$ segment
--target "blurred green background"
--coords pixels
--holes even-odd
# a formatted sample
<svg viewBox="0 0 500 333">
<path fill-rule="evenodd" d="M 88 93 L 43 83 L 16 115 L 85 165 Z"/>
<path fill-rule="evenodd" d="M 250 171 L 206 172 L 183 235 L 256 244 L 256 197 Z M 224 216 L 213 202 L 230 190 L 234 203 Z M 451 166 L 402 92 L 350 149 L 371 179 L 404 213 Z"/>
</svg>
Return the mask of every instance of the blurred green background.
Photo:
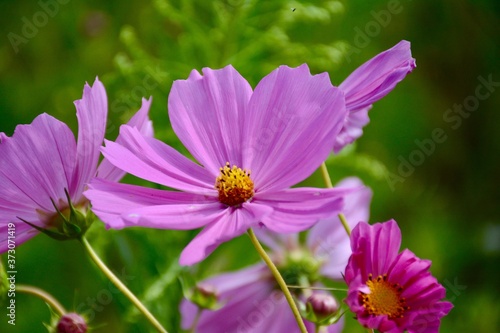
<svg viewBox="0 0 500 333">
<path fill-rule="evenodd" d="M 358 175 L 374 189 L 371 222 L 397 219 L 403 231 L 403 244 L 419 256 L 433 260 L 432 272 L 447 289 L 447 296 L 456 306 L 442 322 L 441 332 L 499 332 L 499 196 L 500 115 L 498 109 L 500 98 L 499 84 L 490 87 L 490 96 L 469 107 L 472 111 L 450 121 L 445 118 L 449 108 L 472 102 L 482 78 L 500 83 L 500 2 L 494 0 L 414 1 L 261 1 L 239 0 L 197 1 L 80 1 L 58 0 L 26 1 L 2 0 L 0 4 L 2 41 L 0 48 L 0 130 L 11 136 L 16 125 L 30 123 L 39 113 L 46 112 L 67 123 L 76 133 L 77 127 L 73 101 L 80 98 L 84 82 L 92 82 L 97 75 L 106 85 L 109 103 L 108 138 L 115 139 L 119 125 L 137 110 L 142 96 L 153 96 L 152 116 L 157 137 L 184 152 L 169 126 L 166 107 L 168 93 L 173 80 L 186 78 L 191 70 L 206 67 L 218 68 L 230 63 L 254 86 L 262 77 L 281 64 L 295 66 L 307 62 L 314 73 L 328 71 L 334 84 L 338 84 L 360 64 L 403 39 L 411 41 L 417 68 L 388 96 L 376 104 L 370 113 L 371 122 L 355 146 L 327 162 L 335 182 L 347 175 Z M 33 284 L 54 294 L 67 308 L 85 313 L 96 332 L 150 332 L 150 326 L 137 315 L 123 296 L 112 292 L 109 283 L 90 262 L 77 242 L 57 242 L 42 235 L 17 249 L 18 283 Z M 197 233 L 133 229 L 107 232 L 101 223 L 95 223 L 89 233 L 89 239 L 110 266 L 146 303 L 171 332 L 178 332 L 179 316 L 177 308 L 181 295 L 177 277 L 182 270 L 176 264 L 181 249 Z M 241 237 L 222 246 L 205 262 L 187 270 L 200 278 L 257 262 L 257 254 L 248 254 L 249 239 Z M 49 310 L 40 300 L 17 293 L 16 327 L 9 326 L 5 315 L 0 316 L 0 332 L 46 332 L 42 323 L 50 320 Z M 429 142 L 436 127 L 442 129 L 447 137 L 426 154 L 416 142 Z M 348 314 L 348 332 L 363 332 Z M 317 174 L 307 183 L 323 187 Z M 147 184 L 129 177 L 125 181 Z"/>
</svg>

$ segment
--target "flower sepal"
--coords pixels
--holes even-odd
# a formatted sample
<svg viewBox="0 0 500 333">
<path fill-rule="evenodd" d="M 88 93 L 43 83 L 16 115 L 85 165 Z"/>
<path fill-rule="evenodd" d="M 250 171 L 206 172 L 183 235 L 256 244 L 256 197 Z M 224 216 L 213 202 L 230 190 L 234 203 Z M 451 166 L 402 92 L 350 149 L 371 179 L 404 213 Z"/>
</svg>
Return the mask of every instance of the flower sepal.
<svg viewBox="0 0 500 333">
<path fill-rule="evenodd" d="M 225 304 L 219 303 L 219 295 L 216 289 L 213 285 L 205 283 L 201 283 L 194 286 L 187 282 L 186 279 L 179 278 L 182 288 L 184 296 L 187 299 L 198 306 L 200 309 L 217 310 L 221 308 Z"/>
<path fill-rule="evenodd" d="M 84 212 L 75 207 L 72 203 L 68 192 L 65 190 L 67 198 L 68 207 L 62 210 L 59 209 L 55 202 L 51 199 L 52 202 L 57 214 L 53 216 L 48 224 L 50 228 L 42 228 L 18 217 L 20 220 L 48 236 L 57 240 L 63 240 L 78 239 L 82 237 L 91 225 L 95 219 L 95 216 L 90 209 Z"/>
</svg>

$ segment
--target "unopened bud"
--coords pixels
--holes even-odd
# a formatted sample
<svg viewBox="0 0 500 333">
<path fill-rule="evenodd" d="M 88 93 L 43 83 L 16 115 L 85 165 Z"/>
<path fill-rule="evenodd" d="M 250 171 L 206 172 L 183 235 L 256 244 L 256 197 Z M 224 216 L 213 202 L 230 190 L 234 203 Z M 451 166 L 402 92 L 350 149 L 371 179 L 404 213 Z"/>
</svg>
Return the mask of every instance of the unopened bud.
<svg viewBox="0 0 500 333">
<path fill-rule="evenodd" d="M 332 295 L 316 293 L 312 295 L 307 299 L 307 304 L 310 304 L 311 308 L 317 316 L 321 318 L 325 318 L 330 316 L 338 311 L 339 307 L 338 303 Z"/>
<path fill-rule="evenodd" d="M 59 320 L 57 327 L 57 333 L 87 333 L 87 325 L 84 319 L 79 314 L 75 313 L 69 313 L 62 316 Z"/>
</svg>

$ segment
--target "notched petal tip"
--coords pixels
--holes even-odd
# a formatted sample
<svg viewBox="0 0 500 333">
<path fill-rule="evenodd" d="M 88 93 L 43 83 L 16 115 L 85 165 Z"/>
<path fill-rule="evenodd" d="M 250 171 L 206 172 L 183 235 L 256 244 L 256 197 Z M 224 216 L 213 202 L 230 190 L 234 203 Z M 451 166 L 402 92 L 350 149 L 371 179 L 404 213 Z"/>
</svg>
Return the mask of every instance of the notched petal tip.
<svg viewBox="0 0 500 333">
<path fill-rule="evenodd" d="M 199 70 L 193 69 L 190 73 L 187 79 L 185 80 L 178 80 L 174 81 L 174 84 L 176 84 L 176 82 L 190 81 L 194 81 L 202 79 L 202 75 L 197 71 Z"/>
<path fill-rule="evenodd" d="M 9 137 L 3 132 L 0 132 L 0 144 L 5 142 Z"/>
</svg>

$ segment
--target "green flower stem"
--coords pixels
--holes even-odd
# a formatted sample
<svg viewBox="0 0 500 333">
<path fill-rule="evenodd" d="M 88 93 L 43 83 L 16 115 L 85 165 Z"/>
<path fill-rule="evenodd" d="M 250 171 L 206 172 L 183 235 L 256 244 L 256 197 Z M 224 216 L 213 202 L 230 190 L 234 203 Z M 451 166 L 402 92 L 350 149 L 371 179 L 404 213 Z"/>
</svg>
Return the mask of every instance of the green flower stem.
<svg viewBox="0 0 500 333">
<path fill-rule="evenodd" d="M 320 167 L 321 173 L 324 180 L 325 184 L 327 188 L 333 188 L 333 183 L 332 185 L 331 179 L 329 175 L 327 167 L 325 162 L 323 162 Z"/>
<path fill-rule="evenodd" d="M 304 333 L 308 333 L 304 323 L 296 304 L 283 278 L 274 264 L 261 245 L 252 229 L 251 228 L 247 231 L 251 241 L 259 254 L 268 266 L 277 282 L 285 296 L 293 313 L 301 332 Z"/>
<path fill-rule="evenodd" d="M 333 188 L 333 185 L 330 178 L 327 167 L 325 162 L 323 162 L 320 167 L 321 173 L 327 188 Z M 350 227 L 349 226 L 344 216 L 341 212 L 338 216 L 341 222 L 349 237 L 350 237 L 351 233 Z"/>
<path fill-rule="evenodd" d="M 156 329 L 159 332 L 164 333 L 168 333 L 167 331 L 149 311 L 133 293 L 120 281 L 108 267 L 104 264 L 96 253 L 91 246 L 85 237 L 81 237 L 80 240 L 91 258 L 98 267 L 106 276 L 134 305 L 147 319 Z"/>
<path fill-rule="evenodd" d="M 351 236 L 351 231 L 349 226 L 344 215 L 341 212 L 338 216 L 345 230 L 349 237 Z"/>
<path fill-rule="evenodd" d="M 17 291 L 23 293 L 35 296 L 43 300 L 54 310 L 62 317 L 66 312 L 65 308 L 51 295 L 43 290 L 39 288 L 33 286 L 25 285 L 17 285 L 16 288 Z"/>
<path fill-rule="evenodd" d="M 316 323 L 315 326 L 315 333 L 319 333 L 320 331 L 321 325 L 320 325 Z"/>
</svg>

